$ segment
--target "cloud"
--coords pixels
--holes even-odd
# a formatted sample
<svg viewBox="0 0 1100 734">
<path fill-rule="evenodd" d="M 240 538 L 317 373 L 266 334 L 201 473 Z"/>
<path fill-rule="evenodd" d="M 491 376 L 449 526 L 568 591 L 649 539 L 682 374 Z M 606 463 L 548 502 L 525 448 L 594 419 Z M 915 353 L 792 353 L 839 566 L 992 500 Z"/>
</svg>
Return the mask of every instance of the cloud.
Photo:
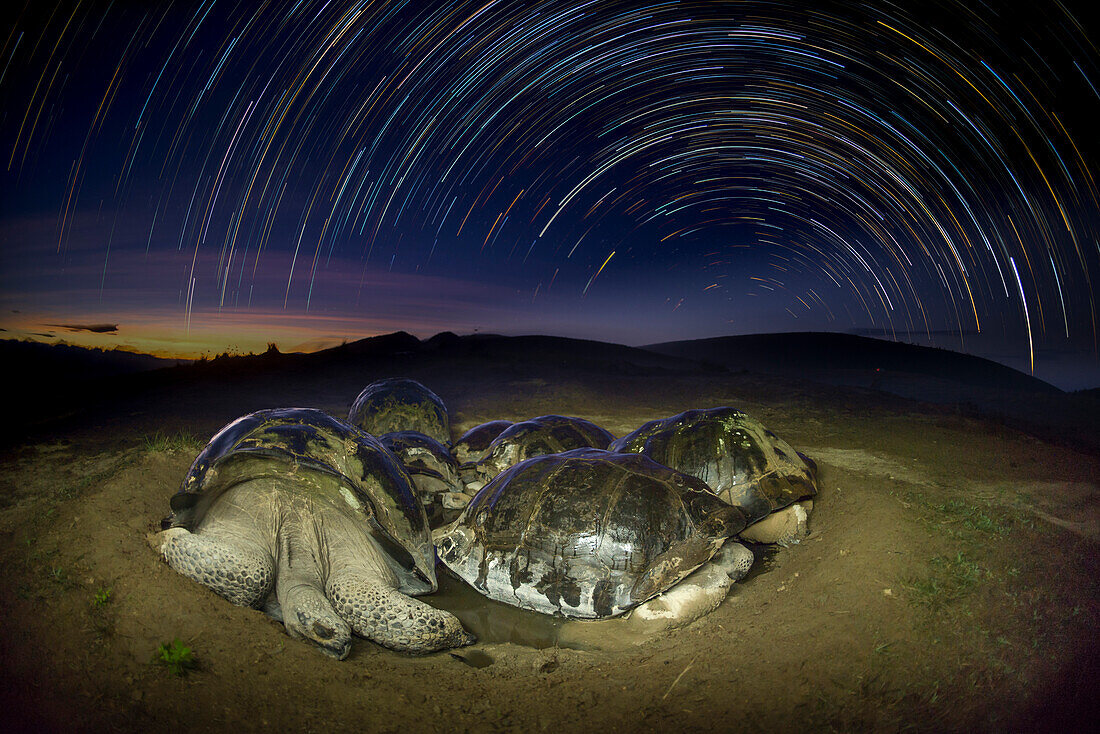
<svg viewBox="0 0 1100 734">
<path fill-rule="evenodd" d="M 64 329 L 71 332 L 86 332 L 102 334 L 114 334 L 118 332 L 119 325 L 106 323 L 94 324 L 58 324 L 51 323 L 43 325 L 50 327 Z"/>
</svg>

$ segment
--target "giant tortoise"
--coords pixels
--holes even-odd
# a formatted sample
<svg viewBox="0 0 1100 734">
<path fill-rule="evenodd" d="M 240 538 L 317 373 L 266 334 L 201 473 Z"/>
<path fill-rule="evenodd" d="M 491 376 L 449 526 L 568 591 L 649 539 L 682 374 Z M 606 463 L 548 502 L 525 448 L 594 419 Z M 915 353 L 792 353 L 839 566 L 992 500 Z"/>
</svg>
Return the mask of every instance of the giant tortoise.
<svg viewBox="0 0 1100 734">
<path fill-rule="evenodd" d="M 730 539 L 747 525 L 745 512 L 720 500 L 700 480 L 657 464 L 645 456 L 594 449 L 580 449 L 526 459 L 500 474 L 477 493 L 458 519 L 435 534 L 440 561 L 482 594 L 498 601 L 543 613 L 576 618 L 599 619 L 622 614 L 675 587 L 702 565 L 724 564 L 722 572 L 709 575 L 697 588 L 707 601 L 678 605 L 681 625 L 716 606 L 730 586 L 730 575 L 740 579 L 751 565 L 752 553 Z M 725 543 L 727 552 L 715 558 Z"/>
<path fill-rule="evenodd" d="M 408 597 L 436 590 L 435 556 L 423 507 L 415 498 L 409 477 L 393 455 L 368 434 L 315 409 L 260 410 L 233 421 L 216 434 L 195 460 L 178 493 L 171 498 L 171 514 L 151 541 L 171 567 L 238 605 L 257 607 L 283 622 L 290 636 L 315 642 L 323 652 L 341 659 L 349 653 L 352 632 L 395 650 L 422 653 L 473 643 L 455 616 Z"/>
<path fill-rule="evenodd" d="M 749 540 L 786 544 L 798 541 L 806 532 L 807 511 L 813 507 L 810 499 L 816 492 L 816 464 L 755 420 L 735 408 L 720 407 L 702 410 L 689 410 L 665 419 L 651 421 L 609 445 L 609 450 L 641 453 L 660 463 L 703 480 L 723 500 L 746 510 L 751 526 L 740 536 Z"/>
</svg>

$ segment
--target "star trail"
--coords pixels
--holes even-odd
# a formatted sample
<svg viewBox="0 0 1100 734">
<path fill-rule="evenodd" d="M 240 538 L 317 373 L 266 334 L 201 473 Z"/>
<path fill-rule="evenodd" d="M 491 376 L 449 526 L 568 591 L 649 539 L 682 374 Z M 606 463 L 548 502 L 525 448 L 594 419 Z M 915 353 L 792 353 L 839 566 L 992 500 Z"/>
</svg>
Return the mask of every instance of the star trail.
<svg viewBox="0 0 1100 734">
<path fill-rule="evenodd" d="M 426 336 L 444 329 L 563 334 L 636 344 L 755 331 L 849 330 L 961 349 L 990 338 L 1039 375 L 1047 352 L 1072 352 L 1096 361 L 1100 226 L 1096 165 L 1100 64 L 1084 2 L 698 2 L 498 1 L 457 2 L 28 2 L 8 17 L 0 50 L 3 269 L 0 324 L 16 335 L 60 323 L 118 323 L 113 342 L 178 354 L 276 340 L 291 347 L 402 329 Z"/>
</svg>

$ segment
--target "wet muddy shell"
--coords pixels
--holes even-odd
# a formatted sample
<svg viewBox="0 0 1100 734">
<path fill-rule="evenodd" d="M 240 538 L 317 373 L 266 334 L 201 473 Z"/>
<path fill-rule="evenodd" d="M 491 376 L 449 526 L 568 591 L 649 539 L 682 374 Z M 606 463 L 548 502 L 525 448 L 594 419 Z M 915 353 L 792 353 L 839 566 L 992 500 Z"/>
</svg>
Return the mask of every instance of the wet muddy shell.
<svg viewBox="0 0 1100 734">
<path fill-rule="evenodd" d="M 442 522 L 442 509 L 440 497 L 443 493 L 464 491 L 459 476 L 459 464 L 445 445 L 418 431 L 400 431 L 381 435 L 378 440 L 399 459 L 412 480 L 420 500 L 426 510 L 430 524 Z M 454 519 L 453 513 L 449 519 Z"/>
<path fill-rule="evenodd" d="M 205 512 L 225 491 L 238 483 L 264 477 L 299 478 L 321 475 L 335 481 L 335 485 L 322 481 L 318 486 L 336 486 L 369 526 L 382 547 L 408 575 L 402 585 L 436 588 L 434 553 L 424 509 L 416 498 L 411 480 L 397 458 L 376 439 L 355 427 L 313 408 L 289 408 L 258 411 L 244 416 L 222 428 L 197 456 L 177 493 L 170 500 L 172 514 L 162 522 L 163 527 L 196 527 Z"/>
<path fill-rule="evenodd" d="M 418 431 L 410 431 L 390 432 L 378 437 L 380 442 L 398 457 L 408 473 L 416 480 L 416 475 L 427 475 L 438 479 L 447 485 L 449 489 L 442 489 L 438 491 L 449 491 L 454 488 L 461 489 L 461 485 L 458 481 L 458 472 L 459 464 L 449 449 L 438 441 Z"/>
<path fill-rule="evenodd" d="M 669 418 L 652 421 L 612 443 L 608 448 L 614 451 L 640 453 L 662 464 L 701 479 L 725 501 L 745 509 L 752 523 L 816 492 L 816 466 L 810 460 L 745 413 L 728 406 L 703 410 L 689 410 Z"/>
<path fill-rule="evenodd" d="M 482 458 L 493 440 L 505 430 L 513 425 L 513 421 L 501 420 L 494 420 L 475 426 L 467 431 L 454 443 L 452 450 L 455 457 L 460 463 L 477 462 Z"/>
<path fill-rule="evenodd" d="M 603 428 L 585 419 L 555 415 L 545 415 L 514 424 L 499 434 L 490 444 L 483 457 L 477 464 L 477 472 L 487 478 L 495 476 L 509 467 L 530 457 L 584 448 L 606 449 L 615 436 Z"/>
<path fill-rule="evenodd" d="M 744 512 L 721 501 L 699 480 L 664 467 L 643 456 L 592 449 L 581 449 L 527 459 L 502 473 L 480 491 L 458 519 L 437 536 L 440 561 L 477 590 L 495 600 L 543 613 L 585 618 L 616 616 L 672 587 L 716 552 L 725 539 L 740 532 L 748 523 Z"/>
<path fill-rule="evenodd" d="M 404 378 L 390 378 L 372 382 L 358 395 L 349 412 L 348 422 L 375 436 L 393 432 L 410 430 L 420 432 L 444 444 L 449 444 L 451 439 L 449 417 L 445 404 L 437 395 L 418 381 Z"/>
</svg>

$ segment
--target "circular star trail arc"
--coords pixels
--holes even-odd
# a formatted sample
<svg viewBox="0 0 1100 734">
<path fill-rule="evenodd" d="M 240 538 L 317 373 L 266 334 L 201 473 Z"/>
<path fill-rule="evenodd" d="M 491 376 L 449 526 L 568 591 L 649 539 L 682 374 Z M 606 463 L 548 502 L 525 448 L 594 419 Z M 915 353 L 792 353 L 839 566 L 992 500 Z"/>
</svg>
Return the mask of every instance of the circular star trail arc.
<svg viewBox="0 0 1100 734">
<path fill-rule="evenodd" d="M 1033 355 L 1036 342 L 1056 337 L 1097 342 L 1095 279 L 1100 276 L 1094 143 L 1087 138 L 1098 107 L 1099 57 L 1077 12 L 1058 0 L 996 8 L 946 0 L 939 2 L 403 2 L 28 3 L 9 29 L 2 49 L 6 197 L 16 207 L 25 188 L 54 207 L 58 254 L 74 246 L 81 211 L 111 211 L 102 253 L 104 281 L 116 260 L 140 254 L 113 242 L 119 221 L 141 225 L 143 251 L 175 253 L 181 310 L 188 321 L 198 306 L 244 309 L 261 299 L 295 311 L 363 299 L 362 286 L 319 287 L 333 267 L 432 274 L 507 285 L 525 293 L 532 309 L 546 299 L 646 291 L 655 312 L 722 313 L 734 325 L 746 300 L 765 299 L 785 319 L 813 314 L 840 328 L 871 325 L 885 334 L 1003 330 Z"/>
</svg>

